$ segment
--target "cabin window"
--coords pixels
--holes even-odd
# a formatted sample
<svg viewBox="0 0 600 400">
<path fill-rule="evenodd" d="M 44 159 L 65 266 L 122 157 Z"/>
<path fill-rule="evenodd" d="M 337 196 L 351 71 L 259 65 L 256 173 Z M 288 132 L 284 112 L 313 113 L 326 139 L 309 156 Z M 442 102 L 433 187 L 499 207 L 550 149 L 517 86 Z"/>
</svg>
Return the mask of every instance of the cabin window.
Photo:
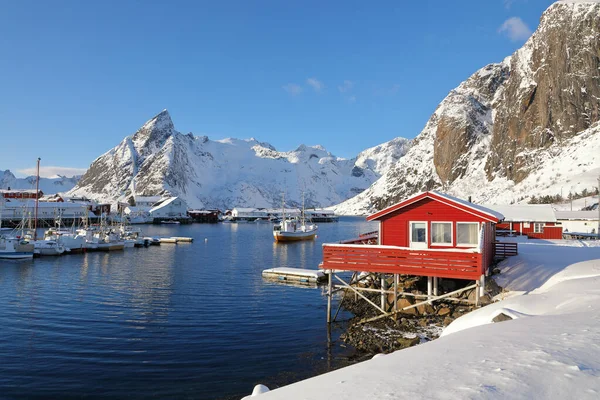
<svg viewBox="0 0 600 400">
<path fill-rule="evenodd" d="M 534 233 L 543 233 L 543 223 L 534 223 Z"/>
<path fill-rule="evenodd" d="M 432 245 L 452 245 L 452 222 L 431 222 L 431 241 Z"/>
<path fill-rule="evenodd" d="M 477 246 L 478 244 L 479 224 L 475 222 L 457 222 L 457 246 Z"/>
</svg>

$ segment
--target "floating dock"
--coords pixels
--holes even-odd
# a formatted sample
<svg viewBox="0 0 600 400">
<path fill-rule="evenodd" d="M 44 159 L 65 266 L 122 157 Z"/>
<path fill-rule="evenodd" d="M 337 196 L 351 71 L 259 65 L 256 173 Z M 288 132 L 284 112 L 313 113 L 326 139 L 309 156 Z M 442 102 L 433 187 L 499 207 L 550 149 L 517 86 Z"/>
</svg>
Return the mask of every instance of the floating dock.
<svg viewBox="0 0 600 400">
<path fill-rule="evenodd" d="M 193 238 L 189 237 L 161 237 L 160 239 L 159 237 L 160 243 L 178 244 L 176 243 L 191 243 L 193 242 Z"/>
<path fill-rule="evenodd" d="M 319 270 L 301 269 L 296 268 L 278 267 L 280 268 L 275 268 L 263 270 L 262 275 L 265 278 L 287 281 L 297 282 L 316 283 L 325 281 L 327 277 L 324 272 Z"/>
</svg>

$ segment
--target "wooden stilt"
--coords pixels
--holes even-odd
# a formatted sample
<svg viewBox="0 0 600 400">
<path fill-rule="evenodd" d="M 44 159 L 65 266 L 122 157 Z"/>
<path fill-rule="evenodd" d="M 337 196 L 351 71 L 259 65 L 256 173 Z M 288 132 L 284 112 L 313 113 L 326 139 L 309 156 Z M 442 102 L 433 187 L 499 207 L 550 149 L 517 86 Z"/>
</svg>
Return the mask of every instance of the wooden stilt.
<svg viewBox="0 0 600 400">
<path fill-rule="evenodd" d="M 380 303 L 381 309 L 385 310 L 386 308 L 386 285 L 385 274 L 381 274 L 380 277 L 380 287 L 381 291 L 380 296 Z"/>
<path fill-rule="evenodd" d="M 475 292 L 476 290 L 475 297 L 475 306 L 477 307 L 479 306 L 480 298 L 480 279 L 476 280 L 476 285 Z"/>
<path fill-rule="evenodd" d="M 480 282 L 480 297 L 483 297 L 485 293 L 485 275 L 481 275 Z"/>
<path fill-rule="evenodd" d="M 427 292 L 428 298 L 431 298 L 432 296 L 432 291 L 433 293 L 432 286 L 432 277 L 428 276 L 427 279 Z"/>
<path fill-rule="evenodd" d="M 394 315 L 394 320 L 397 320 L 398 302 L 397 303 L 398 295 L 398 281 L 399 276 L 396 272 L 394 275 L 394 306 L 393 304 L 395 314 Z"/>
<path fill-rule="evenodd" d="M 332 294 L 333 282 L 332 280 L 333 270 L 329 270 L 328 273 L 328 288 L 327 315 L 327 323 L 330 324 L 331 322 L 331 310 Z"/>
<path fill-rule="evenodd" d="M 434 296 L 438 296 L 438 277 L 433 277 L 433 294 Z"/>
</svg>

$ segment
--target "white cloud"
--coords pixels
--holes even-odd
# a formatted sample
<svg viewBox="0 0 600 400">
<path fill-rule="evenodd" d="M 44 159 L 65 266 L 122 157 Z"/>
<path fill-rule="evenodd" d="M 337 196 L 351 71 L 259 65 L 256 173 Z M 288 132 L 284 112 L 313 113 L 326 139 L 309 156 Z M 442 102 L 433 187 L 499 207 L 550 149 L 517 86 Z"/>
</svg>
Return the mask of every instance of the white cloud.
<svg viewBox="0 0 600 400">
<path fill-rule="evenodd" d="M 376 87 L 374 90 L 373 94 L 376 96 L 392 96 L 398 93 L 401 87 L 399 84 L 393 84 L 393 85 L 386 87 Z"/>
<path fill-rule="evenodd" d="M 510 9 L 512 5 L 515 1 L 516 0 L 504 0 L 504 5 L 506 9 Z"/>
<path fill-rule="evenodd" d="M 348 102 L 351 103 L 355 103 L 356 101 L 356 96 L 351 96 L 349 97 L 348 98 Z"/>
<path fill-rule="evenodd" d="M 81 168 L 64 167 L 54 166 L 41 166 L 40 169 L 40 177 L 53 178 L 61 176 L 71 177 L 75 175 L 83 175 L 87 169 Z M 36 175 L 36 167 L 30 168 L 17 170 L 18 173 L 28 176 Z"/>
<path fill-rule="evenodd" d="M 294 96 L 298 95 L 303 92 L 303 88 L 299 85 L 293 83 L 289 83 L 289 84 L 283 86 L 282 88 L 291 95 Z"/>
<path fill-rule="evenodd" d="M 353 88 L 354 84 L 352 81 L 348 80 L 344 80 L 344 81 L 343 85 L 339 85 L 338 88 L 338 89 L 340 92 L 341 93 L 349 92 Z"/>
<path fill-rule="evenodd" d="M 498 30 L 498 33 L 504 34 L 508 36 L 511 41 L 522 41 L 526 40 L 531 36 L 532 32 L 526 24 L 518 17 L 511 17 L 504 22 Z"/>
<path fill-rule="evenodd" d="M 323 83 L 317 79 L 315 78 L 308 78 L 306 81 L 306 83 L 310 86 L 317 92 L 321 92 L 324 87 L 325 87 Z"/>
</svg>

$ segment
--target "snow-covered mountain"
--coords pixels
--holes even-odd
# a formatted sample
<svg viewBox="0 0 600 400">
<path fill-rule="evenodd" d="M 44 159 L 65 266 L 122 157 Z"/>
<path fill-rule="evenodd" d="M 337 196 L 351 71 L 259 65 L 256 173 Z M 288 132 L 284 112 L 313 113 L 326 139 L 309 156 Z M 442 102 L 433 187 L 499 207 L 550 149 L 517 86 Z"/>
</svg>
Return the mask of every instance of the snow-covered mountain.
<svg viewBox="0 0 600 400">
<path fill-rule="evenodd" d="M 66 192 L 74 188 L 81 177 L 81 176 L 66 177 L 64 176 L 59 176 L 55 178 L 40 178 L 39 185 L 40 190 L 45 194 L 54 194 L 62 192 Z M 31 176 L 24 178 L 16 178 L 14 174 L 9 170 L 0 171 L 0 189 L 35 189 L 36 185 L 36 176 Z"/>
<path fill-rule="evenodd" d="M 146 123 L 134 134 L 125 138 L 120 144 L 94 161 L 79 183 L 70 193 L 108 202 L 129 201 L 132 196 L 177 195 L 185 199 L 189 206 L 194 208 L 269 207 L 279 207 L 284 190 L 288 206 L 301 204 L 304 189 L 307 207 L 322 207 L 339 203 L 363 191 L 379 178 L 389 167 L 403 156 L 410 147 L 411 141 L 400 138 L 366 150 L 351 160 L 336 157 L 320 146 L 310 146 L 300 145 L 295 151 L 279 152 L 271 145 L 254 139 L 244 140 L 235 139 L 211 140 L 205 136 L 184 135 L 176 131 L 169 113 L 164 110 Z"/>
<path fill-rule="evenodd" d="M 496 204 L 525 201 L 531 196 L 565 194 L 595 188 L 600 170 L 600 33 L 600 3 L 596 1 L 560 1 L 552 5 L 544 12 L 536 31 L 523 47 L 500 63 L 485 66 L 449 93 L 433 113 L 422 132 L 416 137 L 410 150 L 397 162 L 369 189 L 334 208 L 340 214 L 365 214 L 382 208 L 420 191 L 438 189 L 463 198 L 470 196 L 476 201 Z"/>
</svg>

